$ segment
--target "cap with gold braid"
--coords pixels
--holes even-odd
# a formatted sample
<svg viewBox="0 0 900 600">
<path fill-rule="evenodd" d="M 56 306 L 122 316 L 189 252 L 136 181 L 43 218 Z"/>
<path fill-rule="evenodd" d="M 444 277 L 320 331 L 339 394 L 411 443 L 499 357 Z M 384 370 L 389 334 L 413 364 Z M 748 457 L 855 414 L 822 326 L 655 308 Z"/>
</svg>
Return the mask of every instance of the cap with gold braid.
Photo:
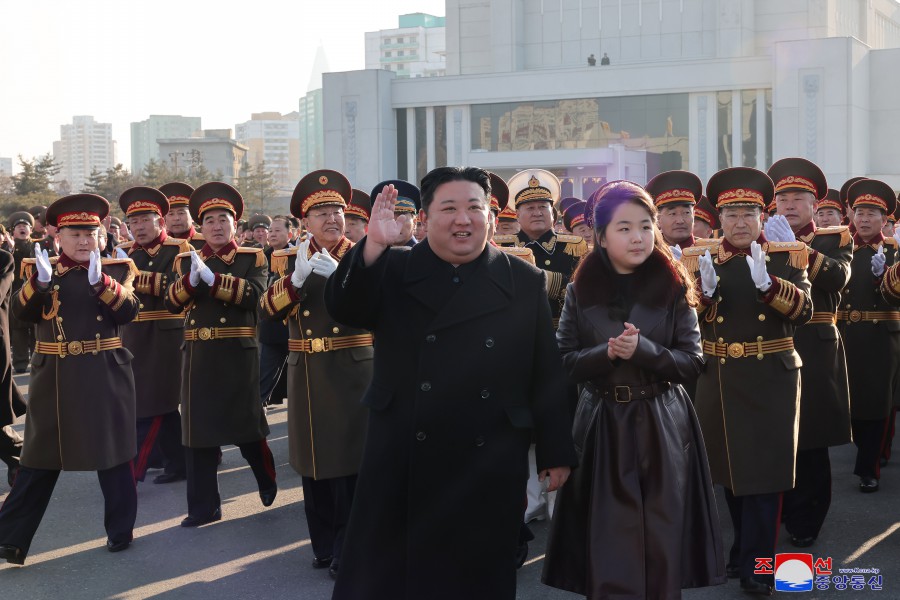
<svg viewBox="0 0 900 600">
<path fill-rule="evenodd" d="M 661 173 L 650 180 L 645 187 L 646 191 L 651 195 L 657 208 L 680 205 L 696 205 L 703 192 L 702 180 L 693 173 L 681 170 L 674 170 Z"/>
<path fill-rule="evenodd" d="M 196 223 L 202 223 L 203 214 L 210 210 L 224 210 L 231 213 L 235 220 L 240 219 L 244 208 L 242 196 L 234 187 L 222 182 L 208 182 L 195 189 L 190 198 L 189 207 L 192 218 Z"/>
<path fill-rule="evenodd" d="M 511 204 L 507 204 L 507 206 L 501 210 L 497 216 L 499 221 L 506 221 L 513 222 L 517 221 L 517 216 L 516 212 L 514 208 Z"/>
<path fill-rule="evenodd" d="M 490 209 L 497 217 L 508 206 L 509 196 L 509 189 L 505 181 L 500 177 L 493 173 L 489 173 L 491 187 L 490 202 Z"/>
<path fill-rule="evenodd" d="M 527 169 L 513 175 L 507 183 L 514 207 L 517 208 L 521 205 L 529 202 L 540 201 L 550 202 L 554 206 L 559 202 L 561 195 L 561 185 L 559 179 L 552 173 L 543 169 Z"/>
<path fill-rule="evenodd" d="M 579 225 L 585 223 L 585 209 L 588 203 L 578 198 L 566 198 L 560 204 L 560 209 L 562 213 L 564 226 L 569 232 L 573 232 L 574 228 Z M 567 204 L 566 200 L 571 200 Z"/>
<path fill-rule="evenodd" d="M 311 172 L 304 176 L 296 186 L 291 199 L 290 208 L 291 214 L 300 218 L 304 218 L 310 209 L 317 206 L 332 205 L 346 208 L 348 200 L 352 195 L 352 188 L 347 178 L 342 174 L 333 170 L 324 169 Z"/>
<path fill-rule="evenodd" d="M 169 182 L 157 188 L 168 197 L 169 207 L 173 208 L 177 206 L 188 206 L 191 196 L 194 191 L 193 187 L 185 183 L 179 182 Z"/>
<path fill-rule="evenodd" d="M 779 159 L 768 169 L 767 173 L 774 183 L 775 194 L 786 192 L 811 192 L 817 200 L 824 197 L 828 189 L 825 175 L 819 167 L 807 159 L 796 157 Z"/>
<path fill-rule="evenodd" d="M 109 213 L 109 202 L 101 196 L 93 194 L 75 194 L 58 199 L 49 206 L 46 212 L 46 219 L 47 223 L 60 229 L 66 227 L 97 228 Z"/>
<path fill-rule="evenodd" d="M 700 199 L 694 209 L 694 213 L 695 219 L 699 219 L 705 222 L 713 229 L 718 229 L 718 223 L 717 212 L 705 195 L 701 195 Z"/>
<path fill-rule="evenodd" d="M 370 197 L 374 200 L 387 184 L 393 185 L 398 192 L 398 196 L 394 211 L 396 213 L 410 213 L 416 216 L 421 206 L 421 193 L 418 187 L 409 182 L 401 180 L 386 180 L 377 184 L 370 193 Z"/>
<path fill-rule="evenodd" d="M 873 179 L 863 179 L 854 183 L 849 187 L 848 194 L 848 198 L 849 206 L 853 209 L 865 207 L 879 209 L 886 215 L 894 214 L 897 204 L 897 199 L 894 194 L 893 189 L 887 184 L 881 181 Z"/>
<path fill-rule="evenodd" d="M 843 215 L 844 207 L 840 199 L 840 194 L 836 189 L 829 188 L 824 197 L 820 199 L 816 206 L 816 210 L 825 209 L 832 209 L 836 210 Z"/>
<path fill-rule="evenodd" d="M 159 190 L 151 187 L 137 186 L 124 191 L 119 197 L 118 201 L 121 208 L 124 212 L 126 217 L 143 213 L 154 213 L 160 216 L 165 216 L 169 210 L 169 202 L 166 194 Z"/>
<path fill-rule="evenodd" d="M 851 186 L 859 181 L 866 179 L 865 177 L 858 176 L 847 180 L 842 186 L 839 192 L 840 201 L 844 206 L 845 210 L 849 209 L 850 205 L 848 200 L 849 194 L 849 190 Z"/>
<path fill-rule="evenodd" d="M 371 200 L 369 194 L 359 189 L 353 188 L 350 202 L 344 210 L 345 216 L 350 216 L 359 218 L 367 222 L 369 221 L 371 209 Z"/>
<path fill-rule="evenodd" d="M 706 194 L 712 204 L 720 211 L 725 207 L 736 206 L 755 206 L 765 210 L 774 198 L 774 184 L 766 173 L 749 167 L 732 167 L 720 171 L 713 175 L 707 184 Z"/>
</svg>

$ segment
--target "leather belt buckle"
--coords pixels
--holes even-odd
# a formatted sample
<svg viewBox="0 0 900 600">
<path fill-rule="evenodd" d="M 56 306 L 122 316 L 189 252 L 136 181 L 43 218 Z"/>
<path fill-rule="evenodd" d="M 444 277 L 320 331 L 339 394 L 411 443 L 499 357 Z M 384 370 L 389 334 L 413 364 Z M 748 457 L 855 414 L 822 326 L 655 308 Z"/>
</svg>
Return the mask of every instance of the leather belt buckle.
<svg viewBox="0 0 900 600">
<path fill-rule="evenodd" d="M 324 338 L 314 338 L 310 340 L 311 344 L 311 348 L 312 352 L 317 353 L 326 351 L 326 344 Z"/>
<path fill-rule="evenodd" d="M 84 350 L 83 343 L 80 341 L 72 341 L 68 342 L 65 348 L 67 353 L 74 356 L 81 355 Z"/>
<path fill-rule="evenodd" d="M 853 310 L 849 312 L 848 320 L 851 322 L 855 323 L 859 322 L 862 318 L 862 313 L 857 310 Z"/>
<path fill-rule="evenodd" d="M 727 349 L 727 353 L 729 357 L 734 358 L 740 358 L 744 357 L 745 351 L 744 344 L 735 342 L 728 345 Z"/>
<path fill-rule="evenodd" d="M 617 403 L 627 403 L 631 401 L 631 388 L 628 386 L 614 386 L 614 397 Z M 624 390 L 626 394 L 625 397 L 627 399 L 620 399 L 620 390 Z"/>
<path fill-rule="evenodd" d="M 198 329 L 198 335 L 197 333 L 199 339 L 205 341 L 210 340 L 212 336 L 212 332 L 211 328 L 207 327 L 203 327 Z"/>
</svg>

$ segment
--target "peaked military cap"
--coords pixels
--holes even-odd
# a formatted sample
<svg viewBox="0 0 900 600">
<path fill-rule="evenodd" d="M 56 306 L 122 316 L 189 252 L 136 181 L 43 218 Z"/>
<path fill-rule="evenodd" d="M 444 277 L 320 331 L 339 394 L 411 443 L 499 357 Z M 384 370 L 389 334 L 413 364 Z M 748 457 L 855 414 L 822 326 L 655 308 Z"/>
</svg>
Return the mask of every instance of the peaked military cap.
<svg viewBox="0 0 900 600">
<path fill-rule="evenodd" d="M 8 221 L 8 225 L 10 230 L 14 229 L 19 224 L 26 224 L 32 227 L 34 226 L 35 218 L 30 212 L 24 211 L 18 211 L 11 214 Z"/>
<path fill-rule="evenodd" d="M 137 186 L 125 190 L 119 197 L 118 202 L 126 217 L 137 214 L 146 213 L 154 213 L 164 217 L 169 212 L 169 201 L 165 193 L 155 188 L 142 186 Z"/>
<path fill-rule="evenodd" d="M 98 195 L 82 193 L 63 197 L 53 202 L 46 211 L 46 217 L 47 223 L 58 228 L 69 227 L 98 228 L 109 213 L 109 202 L 104 198 Z"/>
<path fill-rule="evenodd" d="M 310 209 L 316 206 L 329 205 L 336 205 L 345 209 L 352 194 L 352 188 L 348 179 L 338 171 L 325 169 L 321 169 L 309 173 L 302 178 L 295 188 L 291 199 L 290 210 L 293 215 L 304 218 Z"/>
<path fill-rule="evenodd" d="M 272 219 L 267 215 L 258 213 L 251 216 L 249 220 L 249 229 L 252 231 L 258 227 L 262 227 L 267 230 L 271 228 Z"/>
<path fill-rule="evenodd" d="M 775 194 L 794 191 L 812 192 L 817 200 L 823 198 L 828 190 L 826 177 L 819 167 L 807 159 L 796 157 L 779 159 L 769 168 L 767 173 L 772 180 L 775 188 Z"/>
<path fill-rule="evenodd" d="M 194 191 L 193 187 L 185 183 L 179 182 L 170 182 L 159 187 L 159 190 L 167 196 L 170 208 L 178 206 L 188 206 L 191 196 Z"/>
<path fill-rule="evenodd" d="M 568 231 L 572 232 L 574 227 L 585 223 L 585 209 L 587 206 L 587 202 L 576 198 L 574 202 L 569 203 L 565 208 L 562 208 L 564 225 Z"/>
<path fill-rule="evenodd" d="M 205 212 L 216 209 L 230 212 L 236 221 L 240 219 L 244 206 L 241 194 L 234 187 L 222 182 L 208 182 L 195 189 L 190 198 L 189 207 L 192 218 L 196 222 L 201 223 Z"/>
<path fill-rule="evenodd" d="M 692 172 L 680 170 L 673 170 L 659 174 L 650 180 L 644 188 L 652 197 L 657 208 L 679 205 L 696 205 L 702 195 L 703 189 L 702 180 Z"/>
<path fill-rule="evenodd" d="M 395 212 L 417 214 L 421 206 L 421 193 L 418 187 L 411 183 L 401 180 L 385 180 L 376 185 L 370 194 L 372 201 L 380 194 L 386 185 L 393 185 L 398 192 L 397 202 L 395 208 Z"/>
<path fill-rule="evenodd" d="M 353 188 L 350 202 L 345 209 L 345 216 L 353 216 L 368 222 L 370 217 L 371 209 L 371 199 L 369 194 L 359 189 Z"/>
<path fill-rule="evenodd" d="M 862 207 L 876 208 L 882 211 L 886 215 L 893 214 L 897 206 L 897 199 L 891 187 L 887 184 L 879 180 L 871 179 L 861 179 L 850 186 L 848 190 L 848 202 L 850 207 L 854 209 Z"/>
<path fill-rule="evenodd" d="M 825 196 L 820 199 L 816 206 L 816 210 L 823 209 L 834 209 L 843 215 L 845 208 L 840 198 L 840 192 L 830 187 L 826 192 Z"/>
<path fill-rule="evenodd" d="M 695 219 L 699 219 L 707 223 L 711 228 L 716 229 L 718 228 L 718 223 L 717 212 L 705 195 L 701 195 L 700 199 L 694 209 L 694 213 Z"/>
<path fill-rule="evenodd" d="M 526 169 L 512 176 L 506 183 L 513 198 L 513 204 L 516 208 L 525 203 L 537 201 L 547 201 L 554 206 L 559 202 L 561 194 L 561 185 L 559 179 L 552 173 L 543 169 Z"/>
<path fill-rule="evenodd" d="M 509 189 L 505 181 L 496 174 L 489 172 L 491 190 L 490 199 L 490 210 L 494 212 L 497 216 L 508 206 L 509 196 Z"/>
<path fill-rule="evenodd" d="M 720 171 L 713 175 L 707 184 L 706 194 L 712 204 L 720 211 L 723 207 L 732 206 L 756 206 L 765 210 L 774 198 L 774 185 L 770 177 L 764 172 L 748 167 L 732 167 Z"/>
</svg>

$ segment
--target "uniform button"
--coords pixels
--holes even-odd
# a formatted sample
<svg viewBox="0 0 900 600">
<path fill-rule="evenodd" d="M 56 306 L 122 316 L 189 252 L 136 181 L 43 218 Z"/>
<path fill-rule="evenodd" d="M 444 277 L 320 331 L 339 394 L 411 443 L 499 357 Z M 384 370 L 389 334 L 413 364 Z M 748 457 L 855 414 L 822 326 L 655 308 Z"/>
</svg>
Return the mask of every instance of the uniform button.
<svg viewBox="0 0 900 600">
<path fill-rule="evenodd" d="M 722 316 L 718 316 L 716 320 L 719 324 L 720 323 L 724 322 L 724 317 Z"/>
<path fill-rule="evenodd" d="M 720 337 L 719 337 L 717 341 L 717 342 L 721 344 L 722 343 L 724 343 L 724 339 Z"/>
<path fill-rule="evenodd" d="M 148 264 L 148 266 L 152 266 L 153 265 L 153 261 L 149 261 Z"/>
<path fill-rule="evenodd" d="M 495 344 L 494 339 L 489 337 L 485 341 L 485 347 L 489 348 L 493 348 Z"/>
<path fill-rule="evenodd" d="M 720 364 L 725 364 L 726 361 L 725 358 L 720 358 Z"/>
<path fill-rule="evenodd" d="M 225 317 L 221 317 L 220 319 L 220 323 L 226 323 L 226 319 Z"/>
<path fill-rule="evenodd" d="M 334 327 L 332 330 L 333 333 L 336 334 L 340 333 L 340 331 L 338 327 Z"/>
<path fill-rule="evenodd" d="M 307 329 L 305 332 L 305 333 L 307 336 L 311 336 L 312 335 L 312 331 L 311 329 Z"/>
<path fill-rule="evenodd" d="M 765 314 L 759 314 L 758 316 L 758 320 L 761 321 L 765 321 L 766 319 L 766 318 Z"/>
<path fill-rule="evenodd" d="M 63 340 L 63 336 L 62 335 L 58 335 L 56 339 L 59 341 L 62 341 Z"/>
<path fill-rule="evenodd" d="M 102 321 L 103 319 L 104 318 L 100 315 L 99 314 L 96 318 L 97 321 Z"/>
<path fill-rule="evenodd" d="M 485 389 L 484 388 L 481 392 L 481 397 L 482 399 L 486 399 L 490 397 L 490 393 L 489 390 Z"/>
<path fill-rule="evenodd" d="M 310 315 L 310 311 L 308 310 L 304 310 L 303 312 L 303 316 L 305 317 L 309 317 Z"/>
<path fill-rule="evenodd" d="M 57 316 L 57 320 L 60 322 L 64 321 L 62 320 L 64 319 L 60 316 Z"/>
<path fill-rule="evenodd" d="M 421 442 L 425 440 L 427 436 L 426 436 L 425 432 L 422 431 L 418 431 L 416 435 L 416 439 Z"/>
<path fill-rule="evenodd" d="M 144 308 L 144 304 L 143 303 L 139 303 L 139 308 L 142 309 Z"/>
<path fill-rule="evenodd" d="M 192 319 L 190 322 L 191 325 L 194 325 L 195 324 L 195 320 Z"/>
<path fill-rule="evenodd" d="M 485 444 L 485 440 L 483 436 L 477 436 L 475 439 L 475 444 L 477 447 L 481 447 Z"/>
<path fill-rule="evenodd" d="M 427 382 L 423 382 L 420 386 L 420 389 L 425 392 L 427 392 L 431 390 L 431 386 L 430 382 L 425 381 Z"/>
<path fill-rule="evenodd" d="M 452 279 L 453 284 L 454 283 L 458 283 L 460 282 L 460 278 L 458 276 L 454 276 Z"/>
<path fill-rule="evenodd" d="M 550 264 L 551 266 L 551 261 L 549 260 L 545 260 L 545 265 L 549 266 Z"/>
<path fill-rule="evenodd" d="M 432 343 L 436 341 L 436 337 L 434 334 L 430 334 L 425 337 L 426 342 Z"/>
</svg>

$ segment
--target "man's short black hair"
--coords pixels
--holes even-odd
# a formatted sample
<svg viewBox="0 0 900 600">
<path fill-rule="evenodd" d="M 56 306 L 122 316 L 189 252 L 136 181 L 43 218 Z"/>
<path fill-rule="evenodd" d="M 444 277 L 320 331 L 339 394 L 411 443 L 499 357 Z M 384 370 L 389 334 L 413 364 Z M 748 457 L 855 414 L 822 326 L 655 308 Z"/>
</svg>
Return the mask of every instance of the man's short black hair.
<svg viewBox="0 0 900 600">
<path fill-rule="evenodd" d="M 447 166 L 435 168 L 423 177 L 420 185 L 422 209 L 427 212 L 436 190 L 440 185 L 453 181 L 470 181 L 478 184 L 485 191 L 485 197 L 489 198 L 491 192 L 490 177 L 486 170 L 476 167 L 454 167 Z"/>
</svg>

